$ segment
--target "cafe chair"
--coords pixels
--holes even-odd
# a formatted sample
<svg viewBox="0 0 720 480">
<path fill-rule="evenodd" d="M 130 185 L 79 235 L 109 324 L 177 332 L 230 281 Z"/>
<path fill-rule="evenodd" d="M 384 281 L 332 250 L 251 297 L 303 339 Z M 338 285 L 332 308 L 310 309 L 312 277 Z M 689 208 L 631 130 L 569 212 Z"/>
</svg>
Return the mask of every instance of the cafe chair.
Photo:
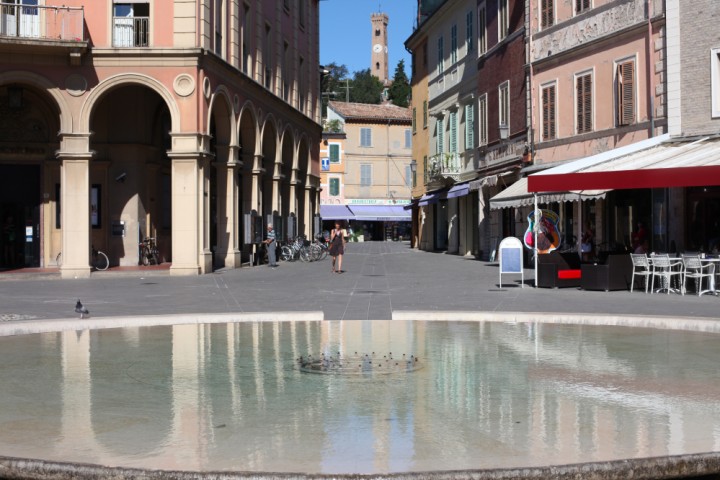
<svg viewBox="0 0 720 480">
<path fill-rule="evenodd" d="M 676 261 L 672 261 L 668 254 L 657 254 L 650 257 L 652 262 L 651 293 L 655 293 L 655 278 L 658 277 L 660 281 L 660 286 L 657 291 L 667 290 L 668 295 L 673 290 L 672 285 L 672 280 L 675 276 L 681 284 L 682 280 L 683 272 L 683 262 L 680 260 Z M 682 291 L 682 283 L 679 290 Z"/>
<path fill-rule="evenodd" d="M 645 289 L 645 293 L 648 293 L 649 282 L 652 271 L 648 258 L 646 254 L 631 254 L 630 255 L 632 262 L 633 268 L 630 285 L 630 290 L 632 293 L 634 286 L 635 276 L 644 277 Z"/>
<path fill-rule="evenodd" d="M 707 293 L 714 293 L 713 283 L 714 281 L 715 268 L 713 264 L 703 264 L 699 255 L 683 255 L 682 259 L 683 265 L 682 294 L 684 295 L 687 290 L 687 283 L 688 279 L 694 280 L 698 297 Z M 708 290 L 702 290 L 703 279 L 707 279 Z"/>
</svg>

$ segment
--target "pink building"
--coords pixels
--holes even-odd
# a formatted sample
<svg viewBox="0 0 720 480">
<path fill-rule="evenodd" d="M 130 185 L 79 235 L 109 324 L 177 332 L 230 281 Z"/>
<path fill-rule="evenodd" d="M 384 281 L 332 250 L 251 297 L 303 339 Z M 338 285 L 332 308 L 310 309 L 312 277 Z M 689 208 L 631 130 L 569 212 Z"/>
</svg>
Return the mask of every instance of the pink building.
<svg viewBox="0 0 720 480">
<path fill-rule="evenodd" d="M 3 237 L 0 268 L 54 266 L 61 252 L 63 277 L 88 276 L 90 246 L 106 251 L 112 265 L 138 265 L 138 241 L 145 237 L 157 237 L 161 261 L 171 263 L 171 274 L 202 274 L 218 267 L 239 267 L 256 248 L 255 215 L 279 228 L 312 235 L 313 217 L 318 211 L 320 180 L 319 150 L 318 1 L 167 0 L 127 1 L 39 0 L 13 0 L 0 6 L 0 222 L 16 232 L 12 239 Z"/>
</svg>

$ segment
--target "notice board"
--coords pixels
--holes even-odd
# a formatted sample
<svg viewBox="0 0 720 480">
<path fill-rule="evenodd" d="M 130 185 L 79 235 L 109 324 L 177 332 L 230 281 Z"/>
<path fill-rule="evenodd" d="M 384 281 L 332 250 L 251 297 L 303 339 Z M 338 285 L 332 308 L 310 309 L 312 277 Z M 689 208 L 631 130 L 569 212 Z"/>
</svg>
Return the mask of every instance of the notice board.
<svg viewBox="0 0 720 480">
<path fill-rule="evenodd" d="M 498 248 L 499 254 L 499 273 L 500 277 L 499 286 L 502 287 L 502 278 L 503 274 L 521 274 L 521 286 L 524 286 L 523 253 L 523 244 L 518 238 L 512 237 L 507 237 L 501 241 Z"/>
</svg>

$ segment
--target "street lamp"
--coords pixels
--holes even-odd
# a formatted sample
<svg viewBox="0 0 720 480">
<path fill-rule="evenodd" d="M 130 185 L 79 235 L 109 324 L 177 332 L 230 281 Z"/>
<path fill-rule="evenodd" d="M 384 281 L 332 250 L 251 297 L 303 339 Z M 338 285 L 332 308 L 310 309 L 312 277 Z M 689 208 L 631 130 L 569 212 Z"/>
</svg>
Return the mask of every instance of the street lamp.
<svg viewBox="0 0 720 480">
<path fill-rule="evenodd" d="M 410 163 L 410 167 L 412 175 L 412 184 L 413 188 L 416 187 L 416 179 L 417 163 L 415 159 L 412 159 Z"/>
<path fill-rule="evenodd" d="M 499 130 L 499 135 L 501 140 L 507 140 L 509 135 L 509 126 L 506 124 L 502 124 L 498 126 Z"/>
</svg>

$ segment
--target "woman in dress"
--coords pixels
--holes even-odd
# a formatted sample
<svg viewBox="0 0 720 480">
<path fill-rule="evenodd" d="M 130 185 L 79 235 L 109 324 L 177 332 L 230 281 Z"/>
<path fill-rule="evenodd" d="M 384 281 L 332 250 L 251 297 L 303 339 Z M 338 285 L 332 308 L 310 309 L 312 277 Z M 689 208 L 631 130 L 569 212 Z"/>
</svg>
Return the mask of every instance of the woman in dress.
<svg viewBox="0 0 720 480">
<path fill-rule="evenodd" d="M 331 232 L 329 253 L 332 258 L 332 273 L 343 273 L 342 266 L 342 259 L 344 252 L 345 240 L 347 236 L 346 229 L 342 228 L 340 223 L 336 221 L 335 227 Z"/>
</svg>

